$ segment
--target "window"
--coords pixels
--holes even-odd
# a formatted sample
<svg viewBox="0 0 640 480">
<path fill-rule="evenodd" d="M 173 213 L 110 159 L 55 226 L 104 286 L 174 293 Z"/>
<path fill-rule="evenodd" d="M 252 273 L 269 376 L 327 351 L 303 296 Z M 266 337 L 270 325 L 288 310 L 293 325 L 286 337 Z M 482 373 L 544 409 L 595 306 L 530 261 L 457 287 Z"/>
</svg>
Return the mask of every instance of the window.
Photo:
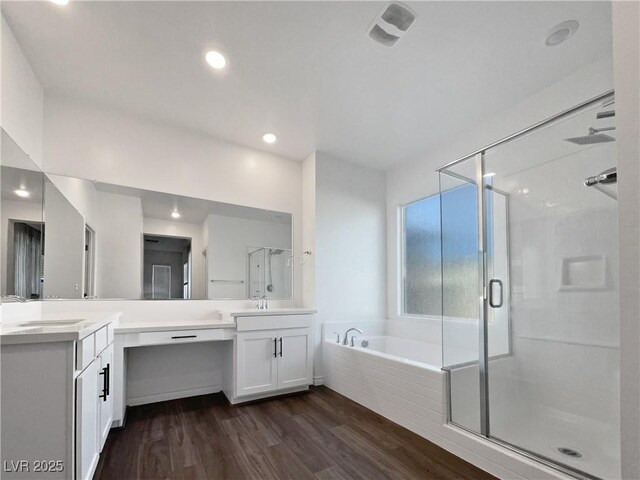
<svg viewBox="0 0 640 480">
<path fill-rule="evenodd" d="M 440 195 L 434 195 L 407 205 L 403 207 L 403 288 L 402 315 L 428 315 L 439 316 L 442 310 L 441 299 L 441 253 L 440 230 Z"/>
<path fill-rule="evenodd" d="M 442 316 L 444 295 L 445 315 L 462 318 L 477 318 L 477 313 L 478 245 L 476 209 L 476 189 L 474 184 L 464 184 L 448 190 L 441 195 L 434 195 L 412 203 L 403 207 L 403 255 L 402 314 L 412 316 Z M 487 221 L 492 222 L 492 217 L 488 216 Z"/>
</svg>

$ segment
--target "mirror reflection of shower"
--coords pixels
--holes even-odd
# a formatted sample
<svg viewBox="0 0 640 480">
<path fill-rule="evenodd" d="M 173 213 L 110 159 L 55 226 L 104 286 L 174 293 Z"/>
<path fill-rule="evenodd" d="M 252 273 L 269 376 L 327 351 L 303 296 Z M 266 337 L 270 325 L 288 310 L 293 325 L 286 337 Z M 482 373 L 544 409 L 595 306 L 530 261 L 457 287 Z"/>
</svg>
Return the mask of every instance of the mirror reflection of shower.
<svg viewBox="0 0 640 480">
<path fill-rule="evenodd" d="M 249 298 L 256 296 L 261 298 L 266 295 L 269 299 L 284 299 L 291 298 L 292 290 L 290 270 L 291 266 L 289 259 L 291 256 L 291 249 L 267 247 L 250 247 L 247 249 L 248 259 L 248 294 Z"/>
</svg>

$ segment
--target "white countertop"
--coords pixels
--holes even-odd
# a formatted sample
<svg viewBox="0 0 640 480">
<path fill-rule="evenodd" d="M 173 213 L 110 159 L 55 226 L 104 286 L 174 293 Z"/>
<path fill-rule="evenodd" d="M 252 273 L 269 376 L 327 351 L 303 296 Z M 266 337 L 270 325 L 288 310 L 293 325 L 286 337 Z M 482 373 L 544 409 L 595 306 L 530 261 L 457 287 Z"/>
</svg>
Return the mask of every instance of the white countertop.
<svg viewBox="0 0 640 480">
<path fill-rule="evenodd" d="M 74 341 L 80 340 L 95 332 L 109 323 L 117 324 L 122 314 L 113 312 L 111 313 L 83 313 L 48 315 L 43 315 L 32 318 L 17 319 L 7 324 L 0 325 L 0 343 L 3 345 Z"/>
<path fill-rule="evenodd" d="M 231 311 L 222 311 L 221 313 L 223 317 L 239 317 L 262 316 L 284 315 L 313 314 L 318 311 L 314 309 L 304 308 L 270 308 L 268 309 L 246 309 Z"/>
<path fill-rule="evenodd" d="M 208 319 L 206 320 L 157 320 L 135 321 L 122 321 L 115 329 L 115 334 L 134 333 L 153 331 L 190 330 L 218 328 L 231 328 L 235 329 L 236 325 L 234 321 L 215 319 Z"/>
</svg>

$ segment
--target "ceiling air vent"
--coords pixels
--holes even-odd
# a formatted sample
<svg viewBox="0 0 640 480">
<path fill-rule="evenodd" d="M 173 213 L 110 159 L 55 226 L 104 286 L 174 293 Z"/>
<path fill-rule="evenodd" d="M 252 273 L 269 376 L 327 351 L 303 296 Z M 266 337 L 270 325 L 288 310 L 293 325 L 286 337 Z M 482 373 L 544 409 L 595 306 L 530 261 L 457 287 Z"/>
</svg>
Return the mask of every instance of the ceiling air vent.
<svg viewBox="0 0 640 480">
<path fill-rule="evenodd" d="M 381 44 L 388 47 L 393 46 L 408 30 L 415 20 L 416 15 L 409 7 L 397 2 L 391 2 L 385 6 L 382 10 L 376 17 L 369 28 L 368 34 L 372 39 Z"/>
</svg>

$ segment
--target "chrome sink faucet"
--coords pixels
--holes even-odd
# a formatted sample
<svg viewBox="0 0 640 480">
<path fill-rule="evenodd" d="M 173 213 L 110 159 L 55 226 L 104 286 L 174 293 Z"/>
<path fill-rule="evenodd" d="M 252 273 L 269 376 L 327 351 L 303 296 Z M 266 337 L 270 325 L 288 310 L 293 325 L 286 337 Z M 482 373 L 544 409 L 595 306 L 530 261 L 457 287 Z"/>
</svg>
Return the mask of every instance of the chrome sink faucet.
<svg viewBox="0 0 640 480">
<path fill-rule="evenodd" d="M 351 327 L 353 328 L 349 328 L 345 333 L 342 345 L 348 345 L 348 335 L 350 331 L 356 331 L 361 334 L 363 334 L 363 331 L 357 328 Z"/>
<path fill-rule="evenodd" d="M 256 295 L 254 295 L 251 299 L 251 300 L 256 302 L 256 309 L 261 309 L 259 310 L 267 309 L 269 308 L 268 303 L 268 299 L 266 295 L 265 295 L 261 298 Z"/>
</svg>

